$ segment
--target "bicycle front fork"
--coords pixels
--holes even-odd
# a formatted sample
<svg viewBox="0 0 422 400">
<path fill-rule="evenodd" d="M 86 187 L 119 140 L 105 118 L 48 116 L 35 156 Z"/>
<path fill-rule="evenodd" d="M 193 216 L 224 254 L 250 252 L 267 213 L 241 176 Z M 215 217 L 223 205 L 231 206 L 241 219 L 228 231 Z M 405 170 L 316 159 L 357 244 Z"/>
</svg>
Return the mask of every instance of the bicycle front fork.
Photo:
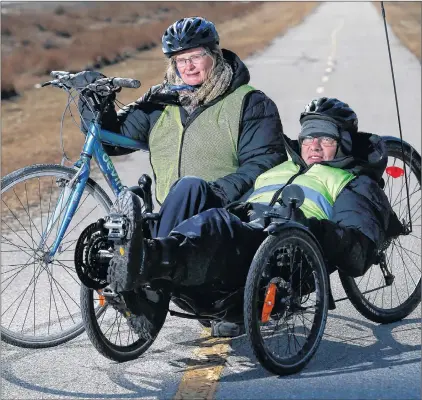
<svg viewBox="0 0 422 400">
<path fill-rule="evenodd" d="M 90 170 L 89 163 L 82 163 L 81 167 L 71 180 L 67 182 L 60 180 L 57 182 L 58 186 L 64 188 L 61 193 L 58 200 L 53 214 L 49 221 L 40 241 L 38 248 L 40 250 L 44 249 L 48 239 L 52 232 L 57 226 L 57 235 L 49 251 L 45 253 L 46 262 L 52 262 L 69 225 L 77 209 L 89 176 Z"/>
</svg>

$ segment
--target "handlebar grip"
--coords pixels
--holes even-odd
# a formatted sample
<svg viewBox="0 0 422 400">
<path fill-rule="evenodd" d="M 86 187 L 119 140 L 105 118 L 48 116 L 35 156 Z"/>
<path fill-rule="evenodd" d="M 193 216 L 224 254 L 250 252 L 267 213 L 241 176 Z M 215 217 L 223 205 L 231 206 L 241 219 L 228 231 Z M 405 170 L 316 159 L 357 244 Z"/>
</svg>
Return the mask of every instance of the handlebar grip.
<svg viewBox="0 0 422 400">
<path fill-rule="evenodd" d="M 127 88 L 133 88 L 135 89 L 140 87 L 141 86 L 141 82 L 139 80 L 128 78 L 113 78 L 113 85 L 116 86 Z"/>
</svg>

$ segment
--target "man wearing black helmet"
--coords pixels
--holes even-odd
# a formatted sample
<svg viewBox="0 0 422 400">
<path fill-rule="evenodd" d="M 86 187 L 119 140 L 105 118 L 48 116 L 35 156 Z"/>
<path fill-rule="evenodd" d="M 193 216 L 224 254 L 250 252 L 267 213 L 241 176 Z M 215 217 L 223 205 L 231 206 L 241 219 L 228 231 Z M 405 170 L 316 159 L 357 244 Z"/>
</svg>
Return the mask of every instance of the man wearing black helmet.
<svg viewBox="0 0 422 400">
<path fill-rule="evenodd" d="M 136 237 L 123 246 L 124 254 L 130 253 L 131 244 L 137 248 L 137 256 L 121 257 L 117 250 L 108 270 L 119 271 L 119 279 L 115 280 L 120 290 L 136 287 L 154 279 L 171 276 L 185 286 L 216 285 L 235 287 L 244 285 L 252 257 L 265 237 L 261 216 L 263 211 L 280 206 L 276 201 L 284 185 L 291 183 L 301 186 L 305 195 L 305 200 L 301 208 L 306 218 L 306 224 L 320 242 L 331 272 L 337 268 L 352 276 L 362 276 L 373 262 L 376 251 L 385 241 L 390 224 L 397 220 L 380 185 L 382 175 L 387 163 L 387 155 L 384 143 L 379 136 L 358 131 L 358 122 L 356 114 L 347 104 L 333 98 L 320 98 L 310 102 L 300 117 L 301 131 L 297 140 L 283 139 L 292 160 L 284 162 L 260 175 L 255 182 L 254 189 L 247 202 L 226 208 L 212 208 L 175 225 L 168 236 L 151 240 L 143 239 L 141 229 L 136 229 Z M 234 336 L 241 333 L 240 325 L 231 321 L 214 324 L 212 332 L 214 336 Z M 122 193 L 122 199 L 135 210 L 139 209 L 138 198 L 129 192 Z M 161 218 L 166 218 L 165 210 L 161 214 Z M 237 314 L 235 322 L 242 321 Z M 142 251 L 138 243 L 144 243 Z"/>
<path fill-rule="evenodd" d="M 155 227 L 155 235 L 166 236 L 174 225 L 174 221 L 179 221 L 211 207 L 223 207 L 229 203 L 239 199 L 249 191 L 258 175 L 287 159 L 282 139 L 282 126 L 276 104 L 263 93 L 248 85 L 250 78 L 247 67 L 233 52 L 219 48 L 219 36 L 213 23 L 201 17 L 189 17 L 177 21 L 166 30 L 162 38 L 162 49 L 169 62 L 164 81 L 148 90 L 146 94 L 135 102 L 128 105 L 116 114 L 114 109 L 106 113 L 101 124 L 104 128 L 141 141 L 149 152 L 155 179 L 155 193 L 158 203 L 163 205 L 172 217 L 161 220 Z M 172 186 L 177 186 L 183 195 L 177 199 L 174 195 L 171 202 L 164 202 Z M 88 122 L 93 116 L 82 99 L 80 105 L 84 121 Z M 81 72 L 88 82 L 103 76 L 95 72 Z M 127 154 L 128 151 L 105 146 L 109 155 Z"/>
</svg>

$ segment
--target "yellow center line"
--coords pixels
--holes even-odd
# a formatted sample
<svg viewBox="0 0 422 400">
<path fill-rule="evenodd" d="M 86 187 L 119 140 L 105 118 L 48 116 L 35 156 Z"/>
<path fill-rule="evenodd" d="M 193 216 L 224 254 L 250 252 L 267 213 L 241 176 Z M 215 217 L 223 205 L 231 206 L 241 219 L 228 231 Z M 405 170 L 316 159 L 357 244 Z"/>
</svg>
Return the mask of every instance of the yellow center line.
<svg viewBox="0 0 422 400">
<path fill-rule="evenodd" d="M 213 398 L 229 352 L 231 338 L 212 338 L 210 335 L 210 328 L 205 328 L 199 337 L 203 340 L 198 348 L 193 351 L 193 356 L 187 366 L 176 394 L 173 400 L 196 399 L 204 399 L 211 400 Z"/>
</svg>

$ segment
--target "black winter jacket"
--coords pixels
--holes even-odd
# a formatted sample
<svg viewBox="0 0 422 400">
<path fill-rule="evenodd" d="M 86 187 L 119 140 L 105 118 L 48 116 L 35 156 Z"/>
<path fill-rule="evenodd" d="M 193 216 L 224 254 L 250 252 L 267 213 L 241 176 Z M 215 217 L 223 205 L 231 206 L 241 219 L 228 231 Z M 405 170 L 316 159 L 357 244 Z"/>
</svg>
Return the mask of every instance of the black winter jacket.
<svg viewBox="0 0 422 400">
<path fill-rule="evenodd" d="M 239 167 L 236 172 L 220 178 L 212 183 L 212 187 L 223 200 L 224 204 L 237 200 L 251 190 L 254 182 L 258 175 L 287 159 L 282 137 L 282 126 L 277 108 L 274 102 L 263 93 L 257 90 L 249 93 L 245 96 L 241 121 L 238 148 Z M 153 87 L 142 97 L 133 103 L 129 104 L 117 113 L 112 109 L 105 113 L 102 122 L 103 128 L 140 141 L 144 144 L 144 149 L 149 150 L 148 142 L 150 133 L 167 104 L 178 105 L 182 123 L 185 127 L 201 114 L 203 110 L 219 101 L 242 85 L 249 83 L 250 77 L 247 67 L 233 52 L 223 49 L 223 56 L 232 66 L 234 74 L 229 88 L 224 94 L 208 104 L 197 108 L 190 116 L 180 105 L 177 92 L 157 93 L 158 86 Z M 132 152 L 131 150 L 124 150 L 109 146 L 105 146 L 108 155 L 120 155 Z M 91 119 L 91 115 L 84 103 L 80 101 L 80 111 L 82 111 L 83 119 L 87 122 Z"/>
<path fill-rule="evenodd" d="M 321 162 L 321 164 L 339 168 L 352 172 L 357 177 L 348 184 L 338 196 L 333 207 L 332 219 L 319 221 L 313 217 L 309 221 L 309 226 L 322 246 L 329 265 L 334 266 L 351 276 L 361 276 L 374 261 L 375 252 L 385 240 L 390 221 L 395 215 L 382 188 L 382 175 L 386 167 L 388 158 L 385 144 L 381 137 L 369 133 L 359 132 L 352 135 L 352 149 L 351 154 L 328 162 Z M 308 167 L 299 154 L 299 143 L 285 138 L 286 147 L 294 162 L 300 165 L 304 170 Z"/>
</svg>

